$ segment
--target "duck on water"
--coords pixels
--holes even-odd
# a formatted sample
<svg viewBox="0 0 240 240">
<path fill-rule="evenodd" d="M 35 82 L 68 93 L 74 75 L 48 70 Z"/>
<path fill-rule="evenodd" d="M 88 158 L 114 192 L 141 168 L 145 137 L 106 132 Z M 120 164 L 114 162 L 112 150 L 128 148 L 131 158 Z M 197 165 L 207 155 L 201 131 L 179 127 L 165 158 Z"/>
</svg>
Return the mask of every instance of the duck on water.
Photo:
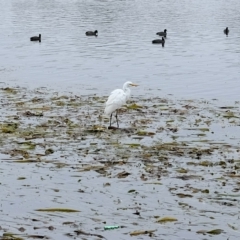
<svg viewBox="0 0 240 240">
<path fill-rule="evenodd" d="M 40 36 L 34 36 L 30 38 L 30 41 L 37 41 L 41 42 L 41 34 L 38 35 Z"/>
<path fill-rule="evenodd" d="M 166 37 L 167 35 L 167 29 L 163 29 L 165 30 L 162 32 L 158 32 L 155 34 L 161 36 Z"/>
<path fill-rule="evenodd" d="M 156 39 L 152 41 L 152 44 L 162 44 L 162 45 L 164 48 L 165 40 L 163 36 L 162 39 Z"/>
<path fill-rule="evenodd" d="M 96 30 L 94 31 L 88 31 L 85 33 L 87 37 L 88 36 L 98 36 L 98 31 Z"/>
<path fill-rule="evenodd" d="M 224 32 L 227 36 L 229 34 L 229 30 L 227 26 L 225 30 L 224 28 Z"/>
</svg>

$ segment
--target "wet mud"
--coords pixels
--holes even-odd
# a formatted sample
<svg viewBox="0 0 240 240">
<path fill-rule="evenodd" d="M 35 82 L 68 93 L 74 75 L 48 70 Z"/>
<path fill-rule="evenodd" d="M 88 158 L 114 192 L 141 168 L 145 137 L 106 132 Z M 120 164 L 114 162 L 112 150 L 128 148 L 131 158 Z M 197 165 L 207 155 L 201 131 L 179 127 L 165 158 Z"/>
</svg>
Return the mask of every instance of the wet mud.
<svg viewBox="0 0 240 240">
<path fill-rule="evenodd" d="M 1 105 L 0 114 L 0 156 L 1 162 L 0 171 L 1 177 L 0 186 L 1 198 L 0 239 L 158 239 L 239 239 L 240 165 L 239 143 L 240 137 L 240 115 L 239 102 L 223 103 L 215 99 L 211 101 L 199 100 L 177 100 L 172 97 L 167 98 L 142 96 L 132 98 L 118 113 L 120 128 L 108 129 L 109 119 L 103 115 L 104 106 L 107 96 L 79 96 L 69 93 L 64 95 L 41 88 L 33 90 L 7 87 L 0 89 Z"/>
</svg>

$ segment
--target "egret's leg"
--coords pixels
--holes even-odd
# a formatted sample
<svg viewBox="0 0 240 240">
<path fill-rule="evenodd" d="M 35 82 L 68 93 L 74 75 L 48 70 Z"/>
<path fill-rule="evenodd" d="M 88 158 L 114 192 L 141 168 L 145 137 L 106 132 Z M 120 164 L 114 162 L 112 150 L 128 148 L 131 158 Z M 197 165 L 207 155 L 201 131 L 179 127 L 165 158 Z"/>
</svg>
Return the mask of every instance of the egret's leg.
<svg viewBox="0 0 240 240">
<path fill-rule="evenodd" d="M 112 113 L 110 116 L 110 128 L 111 126 L 112 115 Z"/>
<path fill-rule="evenodd" d="M 117 114 L 117 109 L 116 111 L 116 115 L 115 115 L 117 123 L 117 127 L 119 128 L 119 126 Z"/>
</svg>

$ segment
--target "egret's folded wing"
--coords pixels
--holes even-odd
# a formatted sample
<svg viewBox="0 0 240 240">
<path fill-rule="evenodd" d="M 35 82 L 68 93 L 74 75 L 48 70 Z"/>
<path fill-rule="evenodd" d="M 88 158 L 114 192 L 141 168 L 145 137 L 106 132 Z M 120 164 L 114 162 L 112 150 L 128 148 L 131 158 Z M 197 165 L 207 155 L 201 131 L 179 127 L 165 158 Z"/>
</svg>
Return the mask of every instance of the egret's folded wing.
<svg viewBox="0 0 240 240">
<path fill-rule="evenodd" d="M 123 90 L 121 89 L 115 89 L 115 90 L 111 92 L 106 103 L 106 105 L 113 103 L 114 100 L 118 98 L 118 96 L 120 96 L 124 94 Z"/>
<path fill-rule="evenodd" d="M 115 89 L 110 95 L 106 103 L 105 112 L 105 114 L 109 115 L 110 114 L 115 111 L 115 110 L 119 108 L 126 103 L 126 96 L 125 92 L 121 89 Z"/>
</svg>

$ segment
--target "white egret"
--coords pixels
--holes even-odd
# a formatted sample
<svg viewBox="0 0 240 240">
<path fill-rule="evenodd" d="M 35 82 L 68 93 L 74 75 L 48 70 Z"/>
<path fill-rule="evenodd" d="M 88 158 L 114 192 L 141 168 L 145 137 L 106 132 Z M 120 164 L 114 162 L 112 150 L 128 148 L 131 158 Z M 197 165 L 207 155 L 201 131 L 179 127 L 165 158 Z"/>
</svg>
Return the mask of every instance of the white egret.
<svg viewBox="0 0 240 240">
<path fill-rule="evenodd" d="M 116 115 L 115 115 L 117 123 L 117 127 L 119 127 L 117 115 L 117 111 L 120 107 L 126 103 L 126 101 L 130 98 L 131 90 L 127 87 L 132 86 L 139 86 L 129 81 L 128 81 L 124 83 L 123 88 L 124 89 L 116 89 L 113 91 L 111 93 L 107 100 L 106 105 L 104 112 L 105 114 L 109 116 L 110 114 L 110 126 L 108 127 L 111 127 L 111 123 L 112 117 L 113 112 L 116 111 Z"/>
</svg>

